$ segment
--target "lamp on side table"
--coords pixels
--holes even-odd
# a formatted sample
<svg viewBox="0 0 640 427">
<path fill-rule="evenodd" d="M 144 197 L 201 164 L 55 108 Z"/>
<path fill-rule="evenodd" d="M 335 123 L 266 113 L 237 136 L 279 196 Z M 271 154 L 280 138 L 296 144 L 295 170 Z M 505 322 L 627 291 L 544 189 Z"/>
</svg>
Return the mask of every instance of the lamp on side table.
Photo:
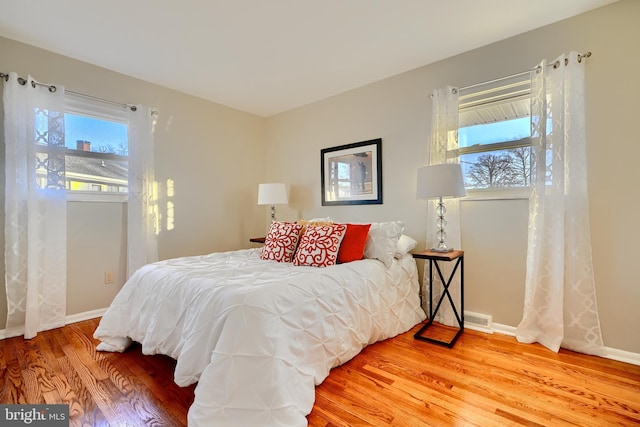
<svg viewBox="0 0 640 427">
<path fill-rule="evenodd" d="M 265 183 L 263 184 L 259 184 L 258 199 L 258 205 L 271 205 L 271 221 L 275 223 L 275 204 L 288 204 L 288 199 L 285 184 L 281 183 Z"/>
<path fill-rule="evenodd" d="M 418 170 L 417 183 L 417 198 L 424 199 L 439 199 L 437 210 L 438 217 L 436 221 L 438 229 L 437 233 L 438 245 L 430 250 L 436 252 L 447 252 L 453 250 L 448 248 L 445 242 L 446 238 L 446 224 L 445 215 L 446 211 L 443 198 L 454 198 L 466 196 L 466 192 L 460 165 L 456 163 L 441 164 L 422 167 Z"/>
</svg>

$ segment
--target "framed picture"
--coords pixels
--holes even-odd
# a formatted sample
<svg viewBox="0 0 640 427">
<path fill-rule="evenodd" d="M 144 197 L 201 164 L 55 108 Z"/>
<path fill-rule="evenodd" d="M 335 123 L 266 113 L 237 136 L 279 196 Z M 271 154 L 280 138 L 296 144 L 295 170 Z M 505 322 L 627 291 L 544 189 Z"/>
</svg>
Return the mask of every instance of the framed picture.
<svg viewBox="0 0 640 427">
<path fill-rule="evenodd" d="M 382 204 L 382 167 L 381 138 L 328 148 L 321 149 L 321 168 L 322 206 L 370 204 Z"/>
</svg>

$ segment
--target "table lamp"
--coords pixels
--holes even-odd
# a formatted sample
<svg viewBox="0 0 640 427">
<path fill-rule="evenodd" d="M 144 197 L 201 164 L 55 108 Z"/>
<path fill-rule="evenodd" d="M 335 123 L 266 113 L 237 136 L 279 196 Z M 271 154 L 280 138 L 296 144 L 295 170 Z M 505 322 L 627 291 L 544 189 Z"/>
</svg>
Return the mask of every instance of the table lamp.
<svg viewBox="0 0 640 427">
<path fill-rule="evenodd" d="M 448 252 L 454 250 L 447 247 L 445 242 L 446 236 L 446 224 L 445 216 L 446 210 L 443 202 L 443 198 L 456 198 L 466 196 L 466 192 L 460 165 L 456 163 L 448 163 L 422 167 L 418 169 L 417 180 L 417 198 L 424 199 L 431 199 L 438 198 L 439 200 L 436 211 L 437 215 L 437 220 L 436 218 L 438 246 L 430 250 L 437 252 Z"/>
<path fill-rule="evenodd" d="M 258 205 L 271 205 L 271 218 L 272 222 L 275 222 L 275 204 L 288 204 L 287 194 L 285 184 L 281 183 L 265 183 L 259 184 L 258 199 Z"/>
</svg>

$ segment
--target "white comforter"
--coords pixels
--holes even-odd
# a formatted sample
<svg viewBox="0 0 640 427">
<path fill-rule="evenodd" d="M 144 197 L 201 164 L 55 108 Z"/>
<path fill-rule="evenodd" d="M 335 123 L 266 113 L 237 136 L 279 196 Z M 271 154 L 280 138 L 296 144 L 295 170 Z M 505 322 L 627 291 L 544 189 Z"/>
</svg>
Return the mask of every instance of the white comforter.
<svg viewBox="0 0 640 427">
<path fill-rule="evenodd" d="M 424 319 L 425 315 L 420 307 L 416 264 L 409 254 L 388 268 L 376 260 L 364 260 L 325 268 L 303 267 L 259 259 L 259 249 L 244 250 L 168 260 L 148 265 L 137 271 L 123 287 L 102 319 L 94 335 L 103 342 L 102 349 L 123 350 L 129 338 L 141 343 L 144 354 L 166 354 L 177 360 L 174 376 L 176 384 L 183 386 L 199 381 L 188 417 L 190 426 L 304 426 L 314 403 L 316 385 L 325 380 L 331 368 L 352 359 L 365 345 L 403 333 Z"/>
</svg>

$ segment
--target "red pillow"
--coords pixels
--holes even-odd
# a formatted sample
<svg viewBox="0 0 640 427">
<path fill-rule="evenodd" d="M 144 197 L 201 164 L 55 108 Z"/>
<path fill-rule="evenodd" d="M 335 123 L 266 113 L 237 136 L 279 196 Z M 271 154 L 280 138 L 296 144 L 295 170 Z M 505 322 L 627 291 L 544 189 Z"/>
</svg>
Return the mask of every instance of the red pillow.
<svg viewBox="0 0 640 427">
<path fill-rule="evenodd" d="M 337 261 L 339 263 L 345 263 L 363 259 L 364 255 L 363 255 L 367 237 L 371 224 L 346 224 L 347 228 L 339 250 Z"/>
<path fill-rule="evenodd" d="M 272 260 L 280 262 L 291 262 L 297 246 L 301 231 L 303 226 L 298 224 L 281 222 L 275 222 L 271 224 L 259 257 L 264 260 Z"/>
<path fill-rule="evenodd" d="M 316 226 L 308 225 L 304 233 L 301 238 L 293 260 L 293 264 L 298 266 L 302 265 L 320 267 L 325 267 L 336 264 L 337 256 L 340 246 L 346 230 L 346 225 L 342 224 Z"/>
</svg>

